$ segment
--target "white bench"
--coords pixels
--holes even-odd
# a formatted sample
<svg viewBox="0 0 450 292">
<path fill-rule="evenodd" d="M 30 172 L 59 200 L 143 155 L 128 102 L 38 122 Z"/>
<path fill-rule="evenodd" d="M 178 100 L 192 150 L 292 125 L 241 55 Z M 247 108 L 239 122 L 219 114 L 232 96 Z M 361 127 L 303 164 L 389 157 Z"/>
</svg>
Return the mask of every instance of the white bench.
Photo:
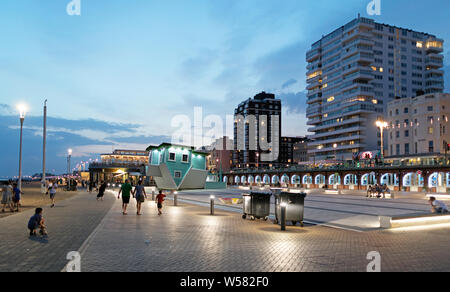
<svg viewBox="0 0 450 292">
<path fill-rule="evenodd" d="M 394 217 L 384 216 L 379 216 L 380 223 L 380 227 L 385 229 L 389 229 L 407 227 L 428 226 L 433 225 L 450 223 L 450 214 L 419 214 L 415 215 L 395 216 Z"/>
</svg>

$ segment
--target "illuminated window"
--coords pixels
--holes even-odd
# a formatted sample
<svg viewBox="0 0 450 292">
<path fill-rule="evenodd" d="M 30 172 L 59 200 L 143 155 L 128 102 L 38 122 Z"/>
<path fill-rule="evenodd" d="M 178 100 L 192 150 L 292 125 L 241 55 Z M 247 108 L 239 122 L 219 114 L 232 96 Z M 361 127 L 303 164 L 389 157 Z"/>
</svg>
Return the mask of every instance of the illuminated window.
<svg viewBox="0 0 450 292">
<path fill-rule="evenodd" d="M 378 100 L 374 99 L 372 101 L 373 104 L 378 104 Z"/>
<path fill-rule="evenodd" d="M 327 102 L 331 102 L 335 100 L 335 98 L 336 97 L 332 96 L 328 98 L 327 101 Z"/>
<path fill-rule="evenodd" d="M 371 67 L 373 71 L 377 71 L 377 67 L 373 66 L 371 66 Z"/>
<path fill-rule="evenodd" d="M 380 72 L 383 72 L 384 70 L 381 66 L 379 69 Z"/>
<path fill-rule="evenodd" d="M 324 84 L 323 87 L 323 88 L 327 88 L 328 86 L 328 84 Z"/>
<path fill-rule="evenodd" d="M 416 47 L 418 48 L 422 48 L 423 47 L 423 43 L 421 42 L 417 42 Z"/>
</svg>

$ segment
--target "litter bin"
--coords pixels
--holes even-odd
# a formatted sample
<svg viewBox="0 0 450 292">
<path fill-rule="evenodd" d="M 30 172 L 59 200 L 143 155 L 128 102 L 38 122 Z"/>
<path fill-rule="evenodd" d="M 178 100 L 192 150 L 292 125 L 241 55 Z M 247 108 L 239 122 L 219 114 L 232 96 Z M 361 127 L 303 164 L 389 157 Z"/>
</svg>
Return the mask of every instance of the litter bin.
<svg viewBox="0 0 450 292">
<path fill-rule="evenodd" d="M 245 219 L 249 216 L 251 220 L 259 219 L 268 220 L 270 213 L 270 201 L 272 194 L 270 193 L 254 192 L 249 193 L 251 194 L 243 194 L 243 214 L 242 218 Z"/>
<path fill-rule="evenodd" d="M 304 218 L 304 204 L 306 193 L 291 193 L 283 192 L 276 195 L 275 198 L 275 212 L 276 218 L 275 222 L 276 224 L 280 223 L 281 215 L 281 204 L 286 202 L 286 221 L 291 221 L 294 226 L 299 222 L 302 227 L 304 226 L 303 222 Z"/>
</svg>

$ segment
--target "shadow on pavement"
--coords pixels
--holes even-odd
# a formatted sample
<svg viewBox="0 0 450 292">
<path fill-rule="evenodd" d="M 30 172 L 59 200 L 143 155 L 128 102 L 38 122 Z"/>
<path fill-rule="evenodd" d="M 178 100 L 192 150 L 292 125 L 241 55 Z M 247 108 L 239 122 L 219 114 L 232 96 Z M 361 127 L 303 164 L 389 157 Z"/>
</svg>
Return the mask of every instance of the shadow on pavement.
<svg viewBox="0 0 450 292">
<path fill-rule="evenodd" d="M 48 238 L 49 237 L 33 236 L 29 236 L 29 240 L 32 241 L 37 242 L 43 244 L 47 244 L 49 243 Z"/>
</svg>

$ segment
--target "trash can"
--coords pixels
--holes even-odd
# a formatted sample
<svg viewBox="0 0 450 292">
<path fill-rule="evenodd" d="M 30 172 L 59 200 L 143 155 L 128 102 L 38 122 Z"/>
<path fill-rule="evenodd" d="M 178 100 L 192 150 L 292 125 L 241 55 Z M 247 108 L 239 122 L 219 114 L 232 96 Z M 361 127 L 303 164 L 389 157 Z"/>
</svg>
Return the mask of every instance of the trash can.
<svg viewBox="0 0 450 292">
<path fill-rule="evenodd" d="M 262 219 L 266 221 L 268 220 L 270 213 L 270 201 L 272 193 L 252 192 L 249 194 L 243 194 L 243 214 L 242 218 L 245 219 L 249 216 L 251 220 Z"/>
<path fill-rule="evenodd" d="M 303 227 L 304 215 L 304 204 L 306 193 L 291 193 L 283 192 L 276 195 L 275 198 L 275 212 L 276 218 L 275 222 L 276 224 L 280 223 L 281 213 L 281 204 L 286 202 L 286 221 L 291 221 L 294 226 L 298 223 Z"/>
</svg>

